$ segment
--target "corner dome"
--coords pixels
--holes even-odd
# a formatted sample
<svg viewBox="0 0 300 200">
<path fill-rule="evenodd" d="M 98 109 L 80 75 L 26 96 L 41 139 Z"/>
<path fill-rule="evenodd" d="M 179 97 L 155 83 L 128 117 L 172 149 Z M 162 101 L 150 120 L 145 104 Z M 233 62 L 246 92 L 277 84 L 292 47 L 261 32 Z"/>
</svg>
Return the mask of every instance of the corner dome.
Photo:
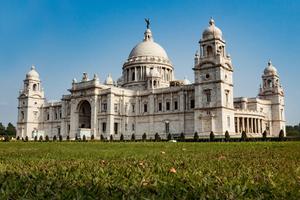
<svg viewBox="0 0 300 200">
<path fill-rule="evenodd" d="M 35 70 L 35 66 L 32 66 L 30 71 L 26 74 L 26 79 L 39 80 L 39 75 L 37 71 Z"/>
<path fill-rule="evenodd" d="M 130 53 L 128 58 L 143 57 L 158 57 L 166 59 L 168 59 L 167 53 L 166 52 L 160 45 L 153 41 L 152 33 L 150 29 L 149 28 L 145 30 L 144 36 L 144 40 L 135 46 Z"/>
<path fill-rule="evenodd" d="M 277 70 L 272 64 L 270 60 L 268 63 L 268 65 L 264 70 L 264 75 L 277 75 Z"/>
<path fill-rule="evenodd" d="M 209 22 L 209 27 L 208 27 L 204 30 L 202 34 L 202 38 L 203 40 L 212 39 L 222 39 L 222 32 L 219 28 L 215 26 L 215 23 L 213 19 L 211 18 Z"/>
</svg>

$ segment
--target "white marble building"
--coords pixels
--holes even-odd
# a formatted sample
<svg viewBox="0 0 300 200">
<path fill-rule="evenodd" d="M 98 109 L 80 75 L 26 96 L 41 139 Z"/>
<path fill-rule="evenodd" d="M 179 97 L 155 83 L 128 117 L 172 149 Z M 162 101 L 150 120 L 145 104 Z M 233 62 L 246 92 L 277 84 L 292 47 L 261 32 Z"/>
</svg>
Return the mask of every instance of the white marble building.
<svg viewBox="0 0 300 200">
<path fill-rule="evenodd" d="M 153 138 L 156 132 L 164 139 L 168 133 L 178 135 L 184 132 L 186 137 L 193 137 L 196 131 L 200 136 L 207 137 L 212 130 L 217 135 L 223 136 L 227 130 L 232 137 L 240 137 L 242 130 L 250 136 L 260 136 L 265 129 L 270 136 L 278 136 L 281 129 L 285 131 L 284 94 L 277 71 L 270 61 L 262 73 L 262 84 L 258 96 L 250 98 L 243 97 L 233 98 L 233 67 L 230 58 L 226 52 L 226 44 L 222 36 L 221 30 L 215 26 L 214 19 L 210 19 L 208 28 L 205 29 L 199 42 L 200 46 L 194 58 L 194 84 L 186 80 L 174 80 L 173 66 L 165 50 L 153 40 L 153 36 L 148 24 L 143 40 L 133 48 L 123 66 L 122 76 L 115 82 L 109 74 L 105 83 L 101 83 L 96 74 L 91 80 L 85 72 L 80 82 L 74 79 L 69 94 L 63 95 L 61 101 L 50 102 L 45 99 L 39 74 L 33 66 L 27 74 L 24 82 L 24 86 L 19 95 L 17 136 L 31 138 L 48 135 L 51 139 L 54 135 L 72 139 L 85 135 L 88 139 L 93 135 L 97 140 L 102 136 L 109 139 L 112 134 L 114 139 L 119 139 L 122 133 L 125 139 L 130 139 L 133 133 L 138 140 L 145 132 L 148 139 Z"/>
</svg>

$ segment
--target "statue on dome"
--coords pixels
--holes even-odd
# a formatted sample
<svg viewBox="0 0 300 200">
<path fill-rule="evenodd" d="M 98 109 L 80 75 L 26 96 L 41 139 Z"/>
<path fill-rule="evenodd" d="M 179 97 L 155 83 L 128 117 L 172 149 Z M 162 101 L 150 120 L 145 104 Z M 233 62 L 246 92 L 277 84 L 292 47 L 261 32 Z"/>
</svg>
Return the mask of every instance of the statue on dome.
<svg viewBox="0 0 300 200">
<path fill-rule="evenodd" d="M 150 19 L 149 18 L 145 18 L 145 22 L 146 22 L 147 29 L 149 29 L 150 25 Z"/>
</svg>

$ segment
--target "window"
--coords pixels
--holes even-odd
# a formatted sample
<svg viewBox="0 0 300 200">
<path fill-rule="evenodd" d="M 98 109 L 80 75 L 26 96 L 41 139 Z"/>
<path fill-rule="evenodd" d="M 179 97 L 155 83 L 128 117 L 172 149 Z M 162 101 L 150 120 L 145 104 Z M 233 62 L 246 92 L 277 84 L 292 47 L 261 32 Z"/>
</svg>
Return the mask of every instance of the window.
<svg viewBox="0 0 300 200">
<path fill-rule="evenodd" d="M 169 133 L 169 122 L 165 122 L 165 132 L 168 133 Z"/>
<path fill-rule="evenodd" d="M 170 109 L 170 102 L 166 102 L 166 110 L 169 111 Z"/>
<path fill-rule="evenodd" d="M 126 123 L 125 123 L 125 130 L 126 132 L 128 128 L 128 124 Z"/>
<path fill-rule="evenodd" d="M 227 116 L 227 125 L 229 129 L 230 127 L 230 116 Z"/>
<path fill-rule="evenodd" d="M 209 57 L 213 55 L 213 50 L 211 46 L 207 46 L 207 56 Z"/>
<path fill-rule="evenodd" d="M 196 101 L 192 100 L 191 99 L 190 104 L 191 109 L 193 109 L 195 106 L 195 102 Z"/>
<path fill-rule="evenodd" d="M 158 106 L 158 111 L 162 111 L 162 103 L 159 103 Z"/>
<path fill-rule="evenodd" d="M 21 120 L 24 120 L 24 118 L 25 114 L 24 116 L 24 111 L 21 111 Z"/>
<path fill-rule="evenodd" d="M 132 124 L 132 131 L 135 131 L 135 124 Z"/>
<path fill-rule="evenodd" d="M 132 72 L 132 81 L 135 81 L 135 72 Z"/>
<path fill-rule="evenodd" d="M 147 112 L 147 104 L 144 104 L 144 112 Z"/>
<path fill-rule="evenodd" d="M 106 122 L 102 123 L 102 132 L 105 133 L 106 131 L 106 123 L 104 123 Z"/>
<path fill-rule="evenodd" d="M 229 101 L 229 90 L 225 90 L 225 95 L 226 107 L 228 105 Z"/>
<path fill-rule="evenodd" d="M 107 110 L 107 103 L 102 103 L 101 107 L 101 111 L 104 112 L 108 111 Z"/>
<path fill-rule="evenodd" d="M 209 103 L 211 102 L 211 91 L 212 90 L 208 89 L 204 91 L 206 98 L 206 102 Z"/>
<path fill-rule="evenodd" d="M 61 133 L 61 128 L 59 127 L 58 126 L 57 131 L 58 135 L 62 134 Z"/>
<path fill-rule="evenodd" d="M 132 104 L 132 113 L 135 113 L 135 104 Z"/>
<path fill-rule="evenodd" d="M 117 113 L 118 111 L 118 104 L 114 104 L 114 112 Z"/>
<path fill-rule="evenodd" d="M 50 120 L 50 116 L 48 112 L 47 116 L 47 120 Z"/>
<path fill-rule="evenodd" d="M 177 110 L 178 108 L 178 102 L 176 100 L 174 103 L 174 110 Z"/>
<path fill-rule="evenodd" d="M 37 84 L 33 84 L 33 91 L 37 91 Z"/>
<path fill-rule="evenodd" d="M 118 123 L 114 123 L 114 134 L 118 134 Z"/>
</svg>

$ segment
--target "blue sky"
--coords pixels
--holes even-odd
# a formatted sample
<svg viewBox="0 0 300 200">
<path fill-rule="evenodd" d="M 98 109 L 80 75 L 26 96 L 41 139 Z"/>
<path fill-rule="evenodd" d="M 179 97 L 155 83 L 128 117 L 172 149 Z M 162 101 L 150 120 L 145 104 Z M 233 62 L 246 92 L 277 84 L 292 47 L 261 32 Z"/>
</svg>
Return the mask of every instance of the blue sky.
<svg viewBox="0 0 300 200">
<path fill-rule="evenodd" d="M 21 1 L 9 0 L 5 1 L 0 0 L 0 68 L 1 72 L 0 85 L 0 122 L 16 122 L 17 114 L 17 96 L 23 80 L 31 65 L 35 65 L 40 74 L 47 99 L 52 100 L 60 99 L 62 94 L 67 94 L 73 78 L 81 79 L 82 72 L 87 72 L 91 76 L 95 73 L 99 74 L 101 81 L 105 79 L 106 75 L 111 72 L 114 79 L 118 78 L 121 74 L 122 65 L 133 47 L 142 40 L 145 27 L 144 18 L 148 16 L 151 20 L 151 27 L 155 41 L 162 45 L 167 52 L 174 65 L 176 78 L 181 79 L 186 76 L 193 81 L 193 59 L 202 31 L 208 26 L 208 22 L 211 15 L 215 20 L 216 24 L 223 32 L 223 36 L 227 43 L 227 50 L 231 55 L 234 67 L 234 96 L 257 96 L 262 73 L 265 66 L 270 58 L 279 72 L 286 96 L 286 115 L 288 124 L 295 124 L 300 122 L 300 108 L 299 104 L 300 96 L 299 87 L 300 61 L 299 56 L 300 38 L 300 1 L 283 0 L 245 0 L 241 1 L 227 0 L 203 0 L 199 1 L 181 0 L 154 0 L 150 1 L 134 0 L 122 1 L 110 0 L 104 1 L 76 0 L 25 0 Z"/>
</svg>

